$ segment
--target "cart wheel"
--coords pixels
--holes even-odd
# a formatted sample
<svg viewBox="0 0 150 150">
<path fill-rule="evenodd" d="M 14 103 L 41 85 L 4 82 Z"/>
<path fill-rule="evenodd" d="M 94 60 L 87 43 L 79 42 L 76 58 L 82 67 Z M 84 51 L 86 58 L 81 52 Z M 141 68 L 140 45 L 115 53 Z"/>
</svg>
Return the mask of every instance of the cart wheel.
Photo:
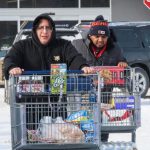
<svg viewBox="0 0 150 150">
<path fill-rule="evenodd" d="M 132 142 L 134 142 L 135 144 L 136 140 L 136 131 L 135 129 L 132 133 Z"/>
</svg>

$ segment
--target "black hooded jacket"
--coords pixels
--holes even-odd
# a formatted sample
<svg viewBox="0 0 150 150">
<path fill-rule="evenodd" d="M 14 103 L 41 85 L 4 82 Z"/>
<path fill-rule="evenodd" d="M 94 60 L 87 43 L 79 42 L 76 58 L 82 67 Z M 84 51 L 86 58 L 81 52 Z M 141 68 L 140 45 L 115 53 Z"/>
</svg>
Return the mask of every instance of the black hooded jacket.
<svg viewBox="0 0 150 150">
<path fill-rule="evenodd" d="M 8 79 L 9 75 L 9 70 L 15 67 L 19 67 L 25 70 L 25 71 L 30 70 L 49 70 L 50 68 L 50 64 L 65 63 L 66 63 L 68 68 L 66 69 L 74 70 L 78 70 L 85 66 L 87 66 L 86 61 L 82 56 L 83 55 L 79 54 L 75 48 L 69 41 L 61 39 L 56 39 L 55 32 L 55 24 L 51 18 L 51 17 L 46 14 L 41 14 L 43 15 L 40 15 L 34 20 L 33 25 L 32 34 L 32 38 L 18 41 L 14 44 L 9 52 L 6 56 L 4 60 L 4 70 L 5 78 Z M 47 19 L 52 27 L 53 28 L 51 40 L 45 45 L 42 45 L 37 37 L 36 32 L 36 28 L 38 24 L 41 19 Z"/>
</svg>

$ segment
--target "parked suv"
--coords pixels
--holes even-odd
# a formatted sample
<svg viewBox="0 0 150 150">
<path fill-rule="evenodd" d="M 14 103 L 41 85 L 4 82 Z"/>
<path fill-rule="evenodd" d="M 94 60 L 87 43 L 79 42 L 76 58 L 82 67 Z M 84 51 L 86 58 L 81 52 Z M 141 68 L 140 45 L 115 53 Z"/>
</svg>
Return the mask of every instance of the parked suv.
<svg viewBox="0 0 150 150">
<path fill-rule="evenodd" d="M 120 46 L 123 49 L 124 55 L 126 58 L 130 66 L 135 68 L 136 66 L 136 71 L 135 73 L 136 77 L 136 81 L 137 81 L 135 85 L 138 89 L 141 95 L 141 97 L 144 97 L 146 94 L 150 86 L 150 40 L 150 22 L 112 22 L 108 24 L 111 32 L 111 36 L 113 37 L 114 41 L 116 41 Z M 90 23 L 83 23 L 85 24 L 80 24 L 79 27 L 83 32 L 87 32 L 90 27 Z M 86 35 L 85 33 L 84 36 Z"/>
<path fill-rule="evenodd" d="M 109 25 L 111 33 L 111 35 L 115 41 L 119 43 L 124 52 L 124 56 L 125 56 L 128 62 L 131 67 L 136 67 L 136 84 L 139 84 L 138 89 L 141 95 L 143 98 L 146 94 L 150 85 L 150 34 L 150 22 L 110 22 Z M 69 29 L 61 28 L 56 28 L 56 36 L 70 40 L 72 40 L 78 38 L 84 38 L 84 36 L 86 36 L 90 26 L 90 25 L 89 21 L 88 23 L 82 23 L 78 25 L 77 25 L 73 28 Z M 21 39 L 28 38 L 32 37 L 31 36 L 31 29 L 24 29 L 18 33 L 16 37 L 15 42 Z"/>
<path fill-rule="evenodd" d="M 111 33 L 115 40 L 119 43 L 122 48 L 124 52 L 124 56 L 126 57 L 128 62 L 131 67 L 136 67 L 136 81 L 139 81 L 135 83 L 139 85 L 138 91 L 139 89 L 140 93 L 143 98 L 146 94 L 150 85 L 150 41 L 150 22 L 118 22 L 114 23 L 110 23 L 110 25 Z"/>
</svg>

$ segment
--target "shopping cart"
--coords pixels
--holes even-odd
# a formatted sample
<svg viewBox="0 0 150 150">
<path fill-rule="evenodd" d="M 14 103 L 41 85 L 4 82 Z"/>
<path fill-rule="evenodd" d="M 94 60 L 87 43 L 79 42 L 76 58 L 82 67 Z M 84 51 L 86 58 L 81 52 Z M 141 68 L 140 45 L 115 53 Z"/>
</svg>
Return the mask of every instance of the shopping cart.
<svg viewBox="0 0 150 150">
<path fill-rule="evenodd" d="M 86 75 L 79 73 L 74 73 L 70 72 L 66 75 L 62 77 L 61 75 L 52 75 L 48 72 L 45 73 L 41 72 L 26 72 L 22 75 L 18 76 L 11 76 L 9 82 L 10 99 L 11 111 L 11 122 L 12 150 L 29 150 L 37 149 L 35 150 L 54 149 L 60 150 L 75 149 L 98 150 L 100 146 L 100 112 L 100 102 L 99 104 L 100 96 L 100 85 L 95 85 L 93 81 L 98 80 L 99 84 L 101 79 L 98 74 L 90 75 Z"/>
<path fill-rule="evenodd" d="M 140 96 L 138 90 L 137 92 L 138 83 L 136 83 L 135 76 L 135 69 L 130 67 L 126 68 L 122 68 L 113 66 L 113 67 L 108 66 L 104 67 L 105 66 L 102 67 L 94 67 L 96 71 L 97 70 L 107 69 L 111 71 L 112 73 L 112 80 L 106 81 L 104 82 L 103 87 L 102 86 L 100 96 L 101 94 L 101 114 L 102 112 L 101 118 L 102 122 L 101 127 L 101 132 L 104 133 L 131 133 L 131 141 L 134 142 L 136 141 L 136 130 L 141 124 L 141 120 L 140 116 L 141 116 L 140 100 Z"/>
<path fill-rule="evenodd" d="M 20 76 L 14 76 L 10 78 L 9 86 L 11 103 L 11 107 L 12 149 L 15 150 L 38 149 L 44 150 L 45 149 L 61 149 L 65 150 L 70 149 L 80 149 L 93 150 L 101 148 L 102 150 L 106 143 L 101 143 L 101 133 L 131 133 L 132 137 L 130 141 L 135 142 L 136 138 L 136 130 L 140 125 L 140 98 L 136 88 L 137 84 L 135 82 L 134 69 L 130 68 L 125 69 L 116 67 L 104 67 L 112 71 L 113 77 L 111 81 L 105 81 L 99 74 L 89 75 L 69 72 L 63 79 L 58 76 L 50 75 L 50 72 L 28 72 Z M 98 67 L 97 70 L 105 69 L 103 67 Z"/>
</svg>

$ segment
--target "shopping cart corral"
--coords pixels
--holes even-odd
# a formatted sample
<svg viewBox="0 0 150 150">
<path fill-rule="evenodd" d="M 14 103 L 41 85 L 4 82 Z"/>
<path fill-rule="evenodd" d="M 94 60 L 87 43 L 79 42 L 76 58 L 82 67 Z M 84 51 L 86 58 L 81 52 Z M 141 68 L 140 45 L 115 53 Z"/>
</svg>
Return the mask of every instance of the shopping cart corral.
<svg viewBox="0 0 150 150">
<path fill-rule="evenodd" d="M 49 72 L 44 74 L 35 72 L 23 74 L 24 75 L 10 77 L 9 84 L 11 112 L 12 150 L 42 149 L 40 150 L 48 149 L 60 149 L 64 150 L 71 149 L 69 150 L 76 149 L 97 150 L 103 147 L 103 143 L 101 143 L 101 133 L 105 132 L 109 133 L 114 132 L 132 132 L 132 141 L 135 141 L 135 133 L 136 129 L 140 124 L 140 108 L 139 97 L 134 86 L 134 70 L 130 68 L 128 71 L 128 76 L 126 73 L 121 76 L 122 81 L 116 82 L 109 81 L 109 82 L 104 81 L 99 74 L 87 75 L 79 73 L 68 73 L 66 76 L 59 74 L 51 76 Z M 117 87 L 121 87 L 121 91 L 114 89 Z M 114 78 L 119 77 L 115 73 Z"/>
</svg>

